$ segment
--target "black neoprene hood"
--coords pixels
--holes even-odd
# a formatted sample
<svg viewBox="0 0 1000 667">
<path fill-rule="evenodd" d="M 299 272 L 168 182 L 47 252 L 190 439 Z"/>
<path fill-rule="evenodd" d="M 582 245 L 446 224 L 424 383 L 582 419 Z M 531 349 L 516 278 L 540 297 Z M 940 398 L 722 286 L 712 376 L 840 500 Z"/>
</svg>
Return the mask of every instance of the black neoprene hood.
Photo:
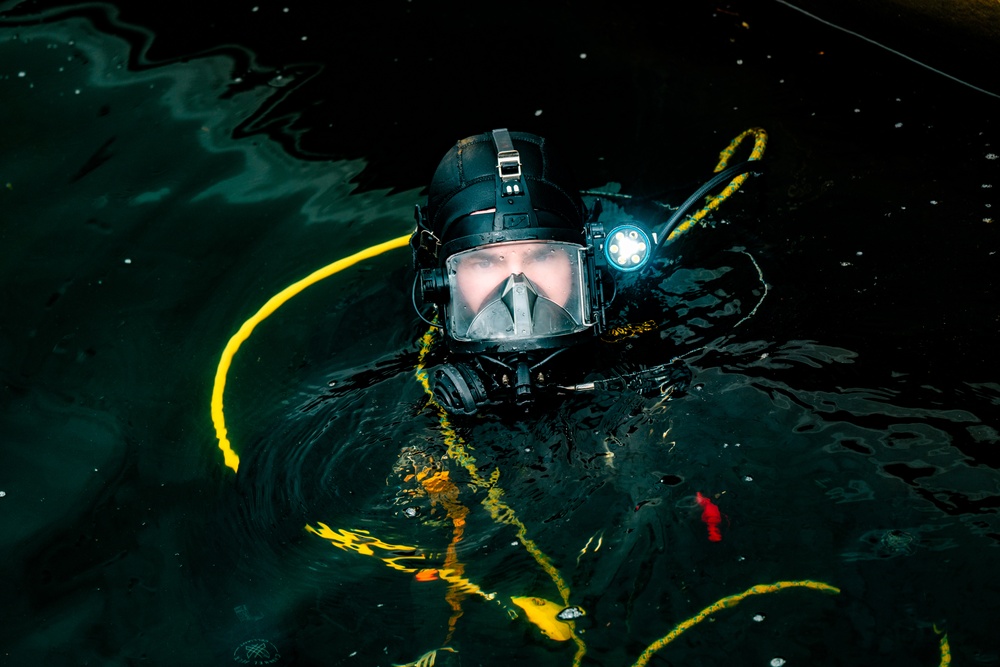
<svg viewBox="0 0 1000 667">
<path fill-rule="evenodd" d="M 485 133 L 459 140 L 440 161 L 430 184 L 425 223 L 441 245 L 437 254 L 439 266 L 448 255 L 473 247 L 498 242 L 533 239 L 563 240 L 583 243 L 584 206 L 570 174 L 550 153 L 545 139 L 529 133 L 509 132 L 511 143 L 519 158 L 523 184 L 531 205 L 521 216 L 483 214 L 505 204 L 503 200 L 511 201 L 498 188 L 498 148 L 491 133 Z"/>
</svg>

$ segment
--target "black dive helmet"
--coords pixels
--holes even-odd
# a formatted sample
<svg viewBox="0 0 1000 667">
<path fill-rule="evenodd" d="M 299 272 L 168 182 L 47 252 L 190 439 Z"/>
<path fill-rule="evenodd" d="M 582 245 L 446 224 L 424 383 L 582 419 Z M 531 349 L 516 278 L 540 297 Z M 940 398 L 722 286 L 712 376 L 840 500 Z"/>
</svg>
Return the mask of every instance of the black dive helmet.
<svg viewBox="0 0 1000 667">
<path fill-rule="evenodd" d="M 431 181 L 426 208 L 416 207 L 416 227 L 411 242 L 422 301 L 435 305 L 449 360 L 430 371 L 436 400 L 450 413 L 474 414 L 479 406 L 510 401 L 522 406 L 532 402 L 537 391 L 549 384 L 546 364 L 561 352 L 602 332 L 604 325 L 606 265 L 604 249 L 602 226 L 586 219 L 587 211 L 567 172 L 553 158 L 544 139 L 530 134 L 499 129 L 461 140 L 442 158 Z M 627 270 L 650 253 L 649 239 L 634 237 L 636 251 L 614 268 Z"/>
</svg>

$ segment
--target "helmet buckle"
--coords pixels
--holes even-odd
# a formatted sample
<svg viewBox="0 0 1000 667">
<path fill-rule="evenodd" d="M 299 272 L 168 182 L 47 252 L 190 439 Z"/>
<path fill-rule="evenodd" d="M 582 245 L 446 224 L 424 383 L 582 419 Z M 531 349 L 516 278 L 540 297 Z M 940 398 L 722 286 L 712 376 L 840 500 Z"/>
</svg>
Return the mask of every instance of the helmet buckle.
<svg viewBox="0 0 1000 667">
<path fill-rule="evenodd" d="M 515 180 L 519 181 L 521 177 L 521 165 L 518 150 L 499 150 L 497 154 L 497 167 L 499 176 L 504 183 Z"/>
</svg>

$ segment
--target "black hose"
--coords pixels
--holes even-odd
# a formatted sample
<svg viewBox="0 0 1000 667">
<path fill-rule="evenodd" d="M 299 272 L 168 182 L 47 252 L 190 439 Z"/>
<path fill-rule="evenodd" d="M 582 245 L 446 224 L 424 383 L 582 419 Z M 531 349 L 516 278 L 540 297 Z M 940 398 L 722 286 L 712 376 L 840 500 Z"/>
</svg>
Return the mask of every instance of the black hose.
<svg viewBox="0 0 1000 667">
<path fill-rule="evenodd" d="M 762 171 L 763 163 L 759 160 L 748 160 L 725 169 L 703 185 L 690 196 L 657 231 L 657 247 L 651 260 L 662 245 L 664 240 L 679 223 L 693 204 L 702 199 L 707 193 L 715 188 L 720 184 L 741 174 L 753 171 Z"/>
</svg>

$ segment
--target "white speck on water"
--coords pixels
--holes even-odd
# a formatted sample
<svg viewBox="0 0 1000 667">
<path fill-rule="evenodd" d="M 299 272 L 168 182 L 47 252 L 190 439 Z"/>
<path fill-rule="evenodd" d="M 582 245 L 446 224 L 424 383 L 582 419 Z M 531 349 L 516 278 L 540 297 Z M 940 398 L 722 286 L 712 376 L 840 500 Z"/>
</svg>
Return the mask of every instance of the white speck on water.
<svg viewBox="0 0 1000 667">
<path fill-rule="evenodd" d="M 745 476 L 743 481 L 748 482 L 752 482 L 753 480 L 754 479 L 750 476 Z"/>
<path fill-rule="evenodd" d="M 856 256 L 861 256 L 863 255 L 863 251 L 856 251 Z"/>
<path fill-rule="evenodd" d="M 513 541 L 512 543 L 511 541 L 511 546 L 517 546 L 518 544 L 518 542 L 517 541 Z"/>
<path fill-rule="evenodd" d="M 930 200 L 930 204 L 933 205 L 937 205 L 938 203 L 938 201 L 936 200 Z"/>
<path fill-rule="evenodd" d="M 762 622 L 765 618 L 765 616 L 761 614 L 757 614 L 753 616 L 753 620 L 756 622 Z"/>
<path fill-rule="evenodd" d="M 301 41 L 307 41 L 308 37 L 306 36 L 302 36 L 301 39 Z"/>
<path fill-rule="evenodd" d="M 862 111 L 858 108 L 855 108 L 854 111 L 855 113 L 859 113 Z"/>
<path fill-rule="evenodd" d="M 736 62 L 737 65 L 741 65 L 743 64 L 743 60 L 742 59 L 738 59 Z"/>
<path fill-rule="evenodd" d="M 783 658 L 775 657 L 770 662 L 771 667 L 781 667 L 787 663 Z"/>
<path fill-rule="evenodd" d="M 1000 158 L 997 154 L 991 153 L 987 153 L 989 154 L 986 154 L 985 158 L 989 160 L 995 160 L 999 158 Z"/>
<path fill-rule="evenodd" d="M 25 71 L 21 71 L 17 73 L 19 78 L 23 78 L 26 76 L 26 72 Z"/>
<path fill-rule="evenodd" d="M 4 491 L 0 491 L 0 497 L 4 497 L 6 496 L 6 492 Z"/>
<path fill-rule="evenodd" d="M 254 6 L 251 11 L 254 12 L 260 11 L 258 6 Z"/>
<path fill-rule="evenodd" d="M 81 90 L 79 89 L 75 89 L 74 92 L 74 94 L 79 95 L 81 92 Z"/>
<path fill-rule="evenodd" d="M 993 187 L 992 184 L 983 184 L 980 186 L 984 189 L 989 189 Z"/>
<path fill-rule="evenodd" d="M 534 115 L 537 117 L 541 115 L 542 115 L 543 111 L 540 109 L 539 109 L 535 111 Z"/>
<path fill-rule="evenodd" d="M 900 128 L 904 125 L 903 124 L 902 122 L 898 122 L 893 126 L 896 128 Z"/>
<path fill-rule="evenodd" d="M 124 263 L 127 264 L 131 264 L 132 262 L 133 261 L 129 258 L 125 258 L 127 259 L 124 259 Z"/>
<path fill-rule="evenodd" d="M 282 9 L 284 13 L 287 13 L 291 10 L 287 7 L 286 7 Z"/>
<path fill-rule="evenodd" d="M 580 59 L 585 59 L 587 58 L 587 54 L 586 53 L 582 53 L 579 55 Z"/>
</svg>

